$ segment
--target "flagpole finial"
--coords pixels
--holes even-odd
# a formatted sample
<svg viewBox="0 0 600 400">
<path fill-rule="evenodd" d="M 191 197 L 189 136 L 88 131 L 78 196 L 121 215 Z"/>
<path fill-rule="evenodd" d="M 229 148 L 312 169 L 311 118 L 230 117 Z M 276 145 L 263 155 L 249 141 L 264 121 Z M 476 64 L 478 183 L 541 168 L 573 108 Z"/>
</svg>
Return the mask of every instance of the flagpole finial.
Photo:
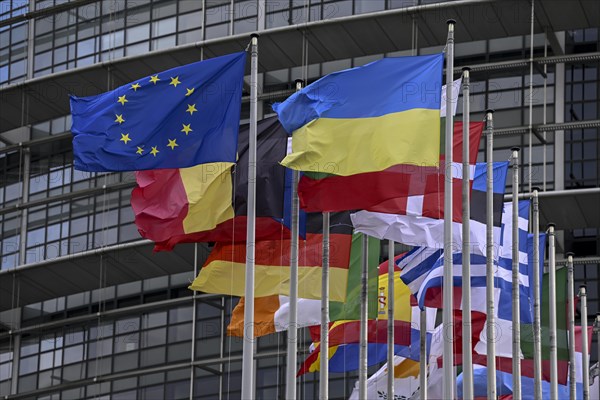
<svg viewBox="0 0 600 400">
<path fill-rule="evenodd" d="M 551 227 L 553 230 L 556 226 L 556 224 L 552 222 L 549 222 L 547 225 L 547 226 L 548 231 Z"/>
<path fill-rule="evenodd" d="M 576 255 L 572 252 L 568 252 L 564 255 L 568 258 L 569 257 L 573 257 Z"/>
<path fill-rule="evenodd" d="M 463 72 L 468 71 L 472 70 L 471 69 L 470 67 L 466 66 L 462 68 L 462 70 Z"/>
<path fill-rule="evenodd" d="M 250 36 L 251 39 L 257 38 L 257 39 L 261 36 L 257 33 L 252 33 Z"/>
<path fill-rule="evenodd" d="M 520 147 L 512 147 L 511 150 L 513 152 L 518 152 L 520 151 Z"/>
<path fill-rule="evenodd" d="M 454 25 L 456 24 L 456 20 L 452 19 L 449 19 L 446 21 L 448 25 Z"/>
<path fill-rule="evenodd" d="M 536 186 L 534 186 L 531 188 L 532 192 L 539 191 L 537 192 L 541 191 L 541 188 Z"/>
<path fill-rule="evenodd" d="M 294 81 L 296 86 L 298 86 L 298 84 L 303 85 L 304 85 L 304 80 L 302 79 L 297 79 Z"/>
<path fill-rule="evenodd" d="M 494 112 L 494 110 L 492 109 L 488 109 L 484 112 L 487 114 L 493 114 Z"/>
</svg>

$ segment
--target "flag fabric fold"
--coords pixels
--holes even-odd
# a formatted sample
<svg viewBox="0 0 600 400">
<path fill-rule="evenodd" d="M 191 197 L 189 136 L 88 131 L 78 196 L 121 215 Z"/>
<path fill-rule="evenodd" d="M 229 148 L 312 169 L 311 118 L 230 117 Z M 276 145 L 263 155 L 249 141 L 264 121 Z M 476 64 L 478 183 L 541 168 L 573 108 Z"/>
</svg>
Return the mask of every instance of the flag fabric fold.
<svg viewBox="0 0 600 400">
<path fill-rule="evenodd" d="M 443 53 L 431 55 L 382 59 L 363 66 L 329 74 L 292 95 L 284 102 L 275 104 L 273 108 L 288 133 L 293 133 L 292 152 L 281 163 L 287 167 L 298 170 L 347 176 L 367 172 L 381 171 L 398 164 L 437 165 L 439 157 L 440 107 Z"/>
<path fill-rule="evenodd" d="M 420 282 L 412 283 L 414 279 L 432 268 L 436 253 L 440 257 L 443 244 L 443 220 L 430 218 L 361 211 L 350 215 L 356 230 L 381 239 L 384 238 L 419 247 L 406 254 L 402 265 L 404 282 L 412 288 L 414 294 L 420 286 Z M 485 163 L 476 163 L 471 193 L 471 207 L 470 234 L 473 254 L 484 255 L 486 235 L 485 196 L 487 173 Z M 499 162 L 493 164 L 494 178 L 494 218 L 495 234 L 499 236 L 501 227 L 503 197 L 505 190 L 505 184 L 508 167 L 508 162 Z M 455 242 L 460 243 L 462 239 L 462 223 L 453 222 L 452 230 Z M 418 270 L 410 272 L 405 268 L 408 261 L 419 264 Z"/>
<path fill-rule="evenodd" d="M 362 256 L 362 234 L 353 235 L 348 274 L 346 298 L 344 302 L 329 301 L 330 313 L 330 321 L 356 319 L 360 318 L 360 287 Z M 254 320 L 255 326 L 255 338 L 273 333 L 287 330 L 289 323 L 289 297 L 282 295 L 271 295 L 273 296 L 255 298 L 255 316 Z M 377 311 L 377 267 L 379 260 L 380 245 L 378 240 L 374 238 L 369 238 L 369 247 L 368 251 L 369 263 L 369 284 L 368 303 L 369 317 L 375 318 Z M 320 325 L 321 319 L 321 300 L 299 298 L 297 306 L 297 328 Z M 244 299 L 243 297 L 233 310 L 230 323 L 227 329 L 227 335 L 242 337 L 244 321 Z M 338 282 L 330 282 L 330 287 L 338 285 Z"/>
<path fill-rule="evenodd" d="M 217 242 L 197 277 L 188 288 L 194 290 L 209 293 L 243 296 L 245 283 L 239 276 L 244 276 L 246 265 L 246 242 L 231 243 Z M 290 261 L 290 239 L 255 241 L 255 297 L 262 297 L 280 294 L 289 295 Z M 307 229 L 306 240 L 299 240 L 298 261 L 298 298 L 321 299 L 322 227 L 322 215 L 310 213 L 307 217 Z M 335 213 L 330 216 L 331 220 L 330 239 L 330 277 L 332 284 L 330 288 L 330 299 L 334 301 L 345 301 L 346 297 L 348 273 L 350 262 L 350 252 L 352 245 L 352 229 L 348 213 Z"/>
<path fill-rule="evenodd" d="M 155 251 L 171 250 L 177 243 L 218 241 L 223 242 L 242 242 L 246 240 L 247 189 L 248 179 L 248 140 L 249 124 L 240 127 L 238 164 L 224 163 L 203 164 L 189 168 L 140 171 L 136 173 L 137 187 L 132 190 L 131 204 L 134 211 L 136 224 L 141 236 L 155 242 Z M 284 225 L 284 204 L 286 177 L 286 169 L 278 164 L 287 151 L 288 136 L 276 118 L 272 117 L 258 122 L 257 133 L 257 157 L 261 160 L 257 167 L 256 238 L 260 240 L 289 237 L 289 229 Z"/>
<path fill-rule="evenodd" d="M 142 78 L 111 91 L 94 96 L 84 97 L 71 96 L 70 101 L 73 122 L 72 126 L 74 165 L 75 169 L 92 172 L 115 171 L 133 171 L 170 168 L 183 168 L 207 163 L 220 162 L 235 163 L 236 157 L 243 79 L 246 62 L 246 52 L 240 52 L 178 67 Z"/>
<path fill-rule="evenodd" d="M 431 218 L 443 218 L 444 173 L 438 166 L 429 166 L 410 164 L 399 164 L 377 172 L 362 173 L 349 176 L 341 176 L 305 173 L 299 182 L 298 191 L 301 207 L 309 212 L 323 211 L 364 210 L 385 213 L 423 216 Z M 454 150 L 453 163 L 455 195 L 460 196 L 462 184 L 462 160 L 463 122 L 457 121 L 454 125 Z M 484 126 L 484 122 L 471 122 L 470 127 L 470 136 L 469 143 L 471 156 L 469 161 L 474 169 L 479 145 Z M 453 216 L 456 221 L 460 221 L 460 201 L 455 201 L 458 205 L 453 208 Z M 439 158 L 444 159 L 443 153 Z"/>
</svg>

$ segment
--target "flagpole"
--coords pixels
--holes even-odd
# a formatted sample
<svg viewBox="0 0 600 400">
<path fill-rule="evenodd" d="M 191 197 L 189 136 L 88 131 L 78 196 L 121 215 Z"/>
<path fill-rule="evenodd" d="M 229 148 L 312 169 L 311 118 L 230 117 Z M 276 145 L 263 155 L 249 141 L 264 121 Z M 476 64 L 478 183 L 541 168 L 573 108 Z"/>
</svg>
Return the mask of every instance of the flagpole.
<svg viewBox="0 0 600 400">
<path fill-rule="evenodd" d="M 298 298 L 298 252 L 299 230 L 299 202 L 297 189 L 299 178 L 299 172 L 296 170 L 292 170 L 291 205 L 291 233 L 290 256 L 290 277 L 289 300 L 289 322 L 287 331 L 288 339 L 287 345 L 286 384 L 286 399 L 296 399 L 296 378 L 297 356 L 298 341 L 297 322 L 298 314 L 297 310 Z M 296 91 L 302 89 L 302 80 L 296 80 Z"/>
<path fill-rule="evenodd" d="M 426 308 L 420 311 L 420 379 L 420 400 L 427 400 L 428 394 L 428 362 L 426 348 L 427 319 Z M 394 397 L 387 396 L 388 399 L 393 399 Z M 390 371 L 388 368 L 388 372 Z"/>
<path fill-rule="evenodd" d="M 588 335 L 587 300 L 586 285 L 581 285 L 579 295 L 581 304 L 580 308 L 581 312 L 581 338 L 582 342 L 581 346 L 582 352 L 582 364 L 583 386 L 583 400 L 589 400 L 589 362 L 588 339 Z"/>
<path fill-rule="evenodd" d="M 551 381 L 550 379 L 551 398 L 554 399 L 558 398 L 558 378 L 557 355 L 557 343 L 556 298 L 556 273 L 555 250 L 555 225 L 549 222 L 548 227 L 549 251 L 549 324 L 550 354 L 550 367 Z"/>
<path fill-rule="evenodd" d="M 534 296 L 534 333 L 534 398 L 538 399 L 542 399 L 542 359 L 541 334 L 540 281 L 540 273 L 539 262 L 540 258 L 539 237 L 539 207 L 538 188 L 533 188 L 533 210 L 532 215 L 533 223 L 533 261 L 534 269 L 533 274 Z"/>
<path fill-rule="evenodd" d="M 359 399 L 366 399 L 367 393 L 367 371 L 368 367 L 367 340 L 367 331 L 368 309 L 367 298 L 368 300 L 368 243 L 369 239 L 367 235 L 363 233 L 362 242 L 362 260 L 361 283 L 360 312 L 360 323 L 359 366 Z"/>
<path fill-rule="evenodd" d="M 513 173 L 513 180 L 512 189 L 513 193 L 512 200 L 512 295 L 512 368 L 513 394 L 513 398 L 517 399 L 521 399 L 521 363 L 520 356 L 521 352 L 520 345 L 520 295 L 519 272 L 519 204 L 518 196 L 519 192 L 519 147 L 512 147 Z"/>
<path fill-rule="evenodd" d="M 600 370 L 600 313 L 596 313 L 595 326 L 595 331 L 597 335 L 597 347 L 598 355 L 597 353 L 598 359 L 597 369 L 598 367 Z M 597 395 L 600 400 L 600 384 L 596 386 L 598 386 L 598 391 Z M 600 379 L 600 374 L 596 375 L 596 379 Z"/>
<path fill-rule="evenodd" d="M 574 287 L 573 253 L 570 252 L 566 254 L 567 258 L 567 278 L 568 300 L 568 314 L 569 356 L 569 391 L 571 400 L 576 400 L 576 372 L 575 338 L 575 317 L 574 298 L 575 298 Z"/>
<path fill-rule="evenodd" d="M 456 383 L 456 377 L 454 373 L 453 324 L 453 262 L 452 258 L 453 250 L 452 223 L 452 186 L 453 120 L 452 106 L 453 90 L 454 48 L 454 36 L 455 20 L 447 20 L 448 28 L 446 70 L 446 111 L 445 144 L 445 174 L 444 197 L 444 258 L 443 287 L 443 301 L 446 306 L 443 310 L 444 341 L 443 350 L 443 395 L 445 399 L 453 399 Z"/>
<path fill-rule="evenodd" d="M 254 387 L 254 294 L 255 254 L 256 184 L 256 151 L 257 129 L 257 112 L 258 40 L 259 34 L 251 34 L 251 64 L 250 87 L 250 109 L 248 178 L 247 221 L 246 263 L 245 276 L 244 332 L 243 345 L 242 372 L 241 398 L 251 400 L 255 398 Z"/>
<path fill-rule="evenodd" d="M 394 287 L 395 281 L 394 277 L 395 273 L 395 264 L 394 260 L 395 254 L 395 244 L 393 240 L 388 240 L 388 292 L 387 296 L 388 310 L 387 333 L 387 360 L 388 366 L 387 389 L 387 399 L 394 399 L 394 352 L 395 354 L 394 347 L 394 312 L 395 300 Z"/>
<path fill-rule="evenodd" d="M 321 350 L 320 355 L 320 374 L 319 389 L 320 393 L 319 398 L 322 400 L 328 400 L 329 358 L 329 294 L 329 283 L 330 241 L 330 212 L 323 212 L 323 229 L 322 272 L 322 287 L 321 310 L 321 319 L 320 346 Z"/>
<path fill-rule="evenodd" d="M 487 157 L 486 204 L 486 305 L 487 321 L 486 325 L 487 347 L 487 372 L 488 400 L 496 400 L 496 371 L 495 340 L 496 336 L 495 331 L 495 321 L 494 276 L 495 272 L 494 263 L 493 212 L 493 185 L 494 181 L 493 170 L 493 110 L 486 110 L 487 131 L 486 150 Z"/>
<path fill-rule="evenodd" d="M 462 343 L 463 353 L 462 357 L 463 367 L 463 398 L 468 399 L 473 398 L 473 375 L 472 352 L 464 349 L 472 349 L 471 308 L 470 238 L 470 151 L 469 147 L 470 143 L 470 102 L 469 98 L 470 90 L 470 68 L 466 67 L 463 70 L 463 143 L 462 156 L 463 160 L 462 195 L 462 304 L 463 313 L 462 328 Z"/>
</svg>

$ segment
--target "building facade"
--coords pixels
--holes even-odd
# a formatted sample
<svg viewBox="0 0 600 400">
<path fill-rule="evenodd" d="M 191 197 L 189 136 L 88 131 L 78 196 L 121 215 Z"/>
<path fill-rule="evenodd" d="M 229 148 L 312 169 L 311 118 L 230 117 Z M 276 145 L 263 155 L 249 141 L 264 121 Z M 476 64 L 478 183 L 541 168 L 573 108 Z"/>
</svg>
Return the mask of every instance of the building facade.
<svg viewBox="0 0 600 400">
<path fill-rule="evenodd" d="M 559 261 L 568 250 L 576 253 L 575 284 L 587 284 L 590 323 L 599 310 L 600 220 L 600 39 L 599 28 L 600 12 L 594 1 L 534 1 L 532 41 L 530 1 L 327 0 L 1 0 L 0 9 L 0 398 L 66 399 L 98 398 L 115 399 L 205 399 L 240 398 L 242 340 L 226 336 L 226 327 L 237 298 L 193 293 L 186 289 L 209 252 L 208 244 L 184 244 L 169 253 L 152 254 L 152 245 L 139 237 L 128 198 L 135 183 L 134 173 L 86 173 L 73 170 L 68 94 L 92 95 L 174 66 L 245 49 L 251 32 L 259 32 L 259 118 L 272 115 L 271 104 L 292 94 L 296 78 L 311 82 L 328 73 L 360 65 L 388 56 L 427 54 L 444 50 L 447 18 L 456 18 L 456 78 L 463 66 L 471 66 L 471 120 L 482 120 L 486 109 L 495 109 L 495 160 L 508 160 L 511 146 L 521 147 L 520 190 L 528 193 L 533 185 L 541 188 L 542 223 L 557 223 Z M 256 389 L 258 399 L 284 398 L 286 335 L 281 333 L 256 340 Z M 331 374 L 330 398 L 347 398 L 353 388 L 356 374 Z M 299 398 L 317 398 L 318 375 L 308 374 L 298 379 Z M 307 330 L 300 331 L 300 361 L 307 352 L 310 339 Z M 243 99 L 242 122 L 248 122 L 248 96 Z M 591 362 L 598 360 L 595 337 Z"/>
</svg>

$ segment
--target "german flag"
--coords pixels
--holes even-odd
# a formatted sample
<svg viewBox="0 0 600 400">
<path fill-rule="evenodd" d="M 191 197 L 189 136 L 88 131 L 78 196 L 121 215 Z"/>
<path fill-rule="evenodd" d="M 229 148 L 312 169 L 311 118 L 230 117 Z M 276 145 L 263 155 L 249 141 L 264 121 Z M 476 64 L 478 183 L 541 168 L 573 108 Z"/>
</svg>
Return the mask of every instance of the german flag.
<svg viewBox="0 0 600 400">
<path fill-rule="evenodd" d="M 214 247 L 199 274 L 189 288 L 196 291 L 237 296 L 244 296 L 245 283 L 243 278 L 246 267 L 246 242 L 219 242 Z M 290 260 L 290 238 L 272 240 L 260 240 L 256 242 L 255 257 L 255 297 L 262 297 L 280 294 L 289 296 Z M 298 262 L 298 298 L 321 299 L 322 231 L 322 214 L 308 214 L 306 224 L 307 236 L 299 241 Z M 348 212 L 330 214 L 330 279 L 332 283 L 330 287 L 330 301 L 345 302 L 352 243 L 352 227 Z"/>
<path fill-rule="evenodd" d="M 206 242 L 210 241 L 235 242 L 246 241 L 249 124 L 239 128 L 238 163 L 218 163 L 204 164 L 189 168 L 140 171 L 136 173 L 137 187 L 132 190 L 131 204 L 135 214 L 135 221 L 141 236 L 155 242 L 155 251 L 170 250 L 180 242 Z M 286 169 L 278 163 L 286 156 L 288 136 L 275 117 L 259 121 L 257 133 L 257 167 L 256 240 L 289 238 L 289 229 L 283 225 Z"/>
</svg>

